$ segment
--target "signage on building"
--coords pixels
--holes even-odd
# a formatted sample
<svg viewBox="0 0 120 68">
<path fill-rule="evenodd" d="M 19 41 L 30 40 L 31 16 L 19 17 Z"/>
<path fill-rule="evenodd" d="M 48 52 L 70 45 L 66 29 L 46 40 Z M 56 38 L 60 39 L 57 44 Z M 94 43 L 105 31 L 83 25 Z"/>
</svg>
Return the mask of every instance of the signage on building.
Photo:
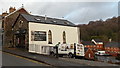
<svg viewBox="0 0 120 68">
<path fill-rule="evenodd" d="M 34 41 L 46 41 L 46 32 L 44 31 L 31 31 L 31 37 L 32 35 L 31 40 Z"/>
</svg>

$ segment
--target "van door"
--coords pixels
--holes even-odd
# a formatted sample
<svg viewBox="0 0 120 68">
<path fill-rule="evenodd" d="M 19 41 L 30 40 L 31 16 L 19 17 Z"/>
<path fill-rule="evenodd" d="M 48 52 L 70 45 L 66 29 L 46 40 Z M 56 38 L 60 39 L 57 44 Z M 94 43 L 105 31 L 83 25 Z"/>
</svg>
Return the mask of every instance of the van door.
<svg viewBox="0 0 120 68">
<path fill-rule="evenodd" d="M 60 44 L 58 47 L 58 54 L 67 54 L 68 52 L 68 48 L 67 44 Z"/>
<path fill-rule="evenodd" d="M 80 44 L 76 44 L 76 56 L 84 56 L 84 45 Z"/>
</svg>

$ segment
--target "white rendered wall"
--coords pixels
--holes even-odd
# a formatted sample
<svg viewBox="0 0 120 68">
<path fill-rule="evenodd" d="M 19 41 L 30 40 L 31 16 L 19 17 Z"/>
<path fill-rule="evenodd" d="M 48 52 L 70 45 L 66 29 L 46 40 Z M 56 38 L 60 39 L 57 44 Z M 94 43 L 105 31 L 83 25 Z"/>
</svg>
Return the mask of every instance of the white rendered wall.
<svg viewBox="0 0 120 68">
<path fill-rule="evenodd" d="M 52 34 L 52 43 L 54 44 L 49 44 L 52 45 L 56 45 L 58 42 L 63 43 L 63 31 L 65 31 L 66 35 L 66 43 L 69 44 L 78 43 L 79 38 L 78 40 L 79 35 L 78 37 L 79 32 L 78 34 L 78 28 L 76 27 L 65 26 L 57 25 L 47 24 L 35 23 L 29 22 L 29 44 L 45 45 L 49 45 L 48 43 L 48 31 L 51 30 Z M 46 33 L 47 37 L 46 36 L 47 40 L 45 41 L 31 41 L 31 31 L 46 31 L 47 35 Z"/>
</svg>

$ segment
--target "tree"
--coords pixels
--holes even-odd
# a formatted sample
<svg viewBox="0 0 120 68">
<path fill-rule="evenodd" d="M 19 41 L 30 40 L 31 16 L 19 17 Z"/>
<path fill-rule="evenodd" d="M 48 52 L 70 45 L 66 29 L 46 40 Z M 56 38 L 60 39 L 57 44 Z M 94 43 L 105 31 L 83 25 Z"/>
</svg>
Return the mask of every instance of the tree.
<svg viewBox="0 0 120 68">
<path fill-rule="evenodd" d="M 105 41 L 108 41 L 110 38 L 114 41 L 118 41 L 119 40 L 120 42 L 120 39 L 118 38 L 120 34 L 120 27 L 119 29 L 120 25 L 120 20 L 119 22 L 120 18 L 120 17 L 115 17 L 111 18 L 110 20 L 110 18 L 105 21 L 102 20 L 102 19 L 95 21 L 91 21 L 87 24 L 85 25 L 81 25 L 79 26 L 81 30 L 81 39 L 85 41 L 88 41 L 89 39 L 89 41 L 93 38 L 97 38 L 101 39 Z"/>
</svg>

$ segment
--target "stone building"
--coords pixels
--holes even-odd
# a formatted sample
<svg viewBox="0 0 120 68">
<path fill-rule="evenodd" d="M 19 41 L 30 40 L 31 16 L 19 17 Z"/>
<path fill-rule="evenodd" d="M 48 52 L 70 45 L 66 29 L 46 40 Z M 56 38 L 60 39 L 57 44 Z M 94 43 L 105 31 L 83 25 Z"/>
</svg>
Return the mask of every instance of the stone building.
<svg viewBox="0 0 120 68">
<path fill-rule="evenodd" d="M 2 28 L 4 28 L 4 37 L 2 38 L 4 38 L 3 42 L 4 40 L 4 45 L 8 46 L 12 46 L 13 44 L 12 36 L 13 38 L 12 31 L 13 33 L 12 28 L 12 26 L 19 14 L 23 13 L 28 14 L 30 14 L 23 8 L 25 7 L 22 7 L 16 10 L 16 8 L 14 7 L 10 7 L 9 9 L 9 13 L 5 12 L 6 13 L 2 13 L 2 15 L 4 18 L 2 24 L 3 24 Z"/>
</svg>

